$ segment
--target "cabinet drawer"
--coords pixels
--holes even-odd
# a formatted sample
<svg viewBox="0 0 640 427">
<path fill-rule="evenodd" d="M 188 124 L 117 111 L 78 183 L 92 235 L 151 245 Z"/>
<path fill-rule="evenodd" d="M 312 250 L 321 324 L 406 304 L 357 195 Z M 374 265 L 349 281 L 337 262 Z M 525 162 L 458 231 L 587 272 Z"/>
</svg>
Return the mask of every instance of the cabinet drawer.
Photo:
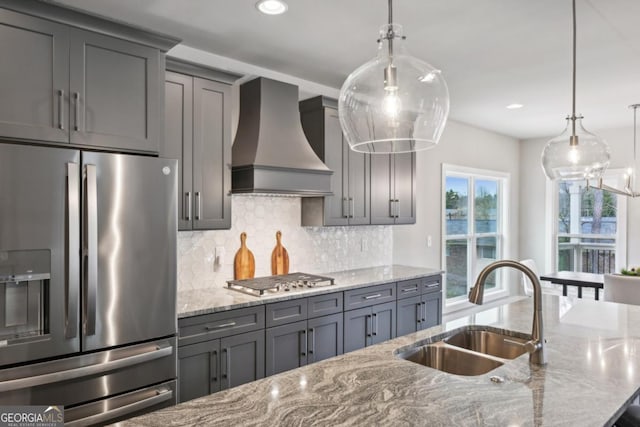
<svg viewBox="0 0 640 427">
<path fill-rule="evenodd" d="M 422 293 L 439 292 L 442 290 L 442 284 L 441 275 L 431 276 L 425 277 L 420 279 L 422 284 Z"/>
<path fill-rule="evenodd" d="M 301 298 L 266 305 L 266 326 L 271 327 L 290 323 L 307 319 L 307 298 Z"/>
<path fill-rule="evenodd" d="M 308 317 L 312 318 L 343 312 L 343 293 L 339 292 L 335 293 L 320 295 L 308 298 Z"/>
<path fill-rule="evenodd" d="M 421 278 L 408 280 L 404 281 L 397 282 L 397 298 L 400 299 L 407 298 L 422 294 L 423 282 Z"/>
<path fill-rule="evenodd" d="M 356 308 L 366 307 L 395 300 L 396 282 L 346 291 L 344 292 L 345 304 L 345 310 L 358 309 Z"/>
<path fill-rule="evenodd" d="M 258 306 L 205 315 L 197 316 L 179 319 L 179 345 L 191 344 L 208 340 L 229 336 L 261 329 L 265 328 L 265 315 L 264 306 Z"/>
</svg>

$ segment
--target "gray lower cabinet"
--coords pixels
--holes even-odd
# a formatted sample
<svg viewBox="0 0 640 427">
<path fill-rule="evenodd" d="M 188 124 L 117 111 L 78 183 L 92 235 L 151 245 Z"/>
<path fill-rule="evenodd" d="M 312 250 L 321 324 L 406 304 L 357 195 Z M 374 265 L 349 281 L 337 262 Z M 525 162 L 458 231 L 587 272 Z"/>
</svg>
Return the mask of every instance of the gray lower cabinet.
<svg viewBox="0 0 640 427">
<path fill-rule="evenodd" d="M 415 153 L 402 153 L 387 155 L 371 155 L 371 224 L 414 224 L 416 220 L 416 162 Z"/>
<path fill-rule="evenodd" d="M 206 341 L 201 343 L 183 346 L 179 347 L 179 401 L 182 402 L 253 381 L 264 377 L 264 350 L 265 346 L 264 332 L 262 330 Z"/>
<path fill-rule="evenodd" d="M 342 354 L 343 350 L 343 318 L 341 313 L 325 316 L 266 329 L 266 375 L 272 375 Z"/>
<path fill-rule="evenodd" d="M 370 224 L 369 214 L 370 204 L 369 155 L 352 151 L 343 136 L 338 117 L 337 101 L 323 97 L 316 97 L 300 102 L 301 121 L 305 134 L 316 154 L 333 172 L 331 179 L 331 188 L 334 194 L 330 196 L 307 198 L 302 198 L 302 226 L 333 226 Z"/>
<path fill-rule="evenodd" d="M 0 8 L 0 56 L 12 59 L 3 61 L 0 84 L 3 100 L 0 106 L 0 137 L 64 143 L 129 151 L 158 153 L 162 121 L 161 112 L 163 56 L 159 49 L 88 31 Z"/>
<path fill-rule="evenodd" d="M 437 325 L 442 322 L 442 305 L 441 276 L 437 275 L 406 281 L 398 282 L 397 287 L 398 299 L 396 303 L 397 311 L 397 335 L 401 336 Z"/>
<path fill-rule="evenodd" d="M 396 334 L 396 304 L 395 301 L 344 312 L 344 352 L 352 351 L 395 338 Z"/>
<path fill-rule="evenodd" d="M 179 230 L 204 229 L 229 229 L 231 225 L 231 123 L 230 84 L 167 70 L 165 84 L 165 130 L 166 138 L 161 147 L 160 157 L 178 158 L 181 171 L 179 194 Z"/>
</svg>

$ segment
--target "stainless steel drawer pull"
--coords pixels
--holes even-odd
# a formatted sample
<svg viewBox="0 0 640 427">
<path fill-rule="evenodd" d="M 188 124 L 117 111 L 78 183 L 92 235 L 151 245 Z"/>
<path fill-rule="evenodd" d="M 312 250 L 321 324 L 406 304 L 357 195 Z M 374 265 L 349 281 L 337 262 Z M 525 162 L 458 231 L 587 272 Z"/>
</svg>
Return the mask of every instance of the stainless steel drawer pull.
<svg viewBox="0 0 640 427">
<path fill-rule="evenodd" d="M 213 326 L 206 326 L 205 329 L 208 330 L 214 330 L 229 327 L 235 326 L 236 324 L 236 322 L 230 322 L 222 324 Z"/>
<path fill-rule="evenodd" d="M 373 294 L 375 295 L 370 295 L 363 298 L 366 300 L 368 300 L 382 297 L 382 294 Z"/>
<path fill-rule="evenodd" d="M 438 282 L 436 283 L 430 284 L 426 287 L 429 288 L 434 288 L 440 286 L 440 283 Z"/>
<path fill-rule="evenodd" d="M 413 292 L 418 291 L 418 287 L 417 286 L 413 288 L 409 288 L 403 289 L 401 291 L 402 293 L 409 292 Z"/>
</svg>

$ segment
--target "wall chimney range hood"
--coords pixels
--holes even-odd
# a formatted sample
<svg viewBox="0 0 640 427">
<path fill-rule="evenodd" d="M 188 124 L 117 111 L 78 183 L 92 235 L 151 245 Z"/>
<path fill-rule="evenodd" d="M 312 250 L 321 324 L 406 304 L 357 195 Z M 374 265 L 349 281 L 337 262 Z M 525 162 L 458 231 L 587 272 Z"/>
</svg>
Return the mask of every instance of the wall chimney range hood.
<svg viewBox="0 0 640 427">
<path fill-rule="evenodd" d="M 302 130 L 298 105 L 298 86 L 260 77 L 242 84 L 240 88 L 240 107 L 238 128 L 232 149 L 232 193 L 255 193 L 288 194 L 303 196 L 314 196 L 331 195 L 331 176 L 333 172 L 320 160 L 311 147 Z"/>
</svg>

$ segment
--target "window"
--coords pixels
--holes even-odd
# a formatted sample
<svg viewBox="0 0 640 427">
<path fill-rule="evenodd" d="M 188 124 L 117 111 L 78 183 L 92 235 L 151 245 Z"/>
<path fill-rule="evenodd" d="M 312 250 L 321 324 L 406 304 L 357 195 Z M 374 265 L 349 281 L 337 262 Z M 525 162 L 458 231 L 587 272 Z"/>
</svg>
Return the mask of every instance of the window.
<svg viewBox="0 0 640 427">
<path fill-rule="evenodd" d="M 443 268 L 446 272 L 446 299 L 448 305 L 466 300 L 468 293 L 480 271 L 491 262 L 504 257 L 504 234 L 506 219 L 505 208 L 507 204 L 505 198 L 508 175 L 503 173 L 445 165 L 443 165 Z M 489 277 L 485 285 L 485 296 L 490 299 L 491 294 L 497 295 L 504 292 L 501 275 L 494 272 Z"/>
<path fill-rule="evenodd" d="M 625 265 L 626 253 L 621 235 L 626 235 L 625 225 L 626 199 L 604 190 L 587 188 L 585 181 L 563 181 L 556 185 L 557 196 L 555 214 L 557 220 L 554 244 L 555 265 L 558 271 L 572 271 L 604 274 L 616 272 Z M 605 183 L 614 186 L 620 186 L 616 171 L 606 177 Z"/>
</svg>

